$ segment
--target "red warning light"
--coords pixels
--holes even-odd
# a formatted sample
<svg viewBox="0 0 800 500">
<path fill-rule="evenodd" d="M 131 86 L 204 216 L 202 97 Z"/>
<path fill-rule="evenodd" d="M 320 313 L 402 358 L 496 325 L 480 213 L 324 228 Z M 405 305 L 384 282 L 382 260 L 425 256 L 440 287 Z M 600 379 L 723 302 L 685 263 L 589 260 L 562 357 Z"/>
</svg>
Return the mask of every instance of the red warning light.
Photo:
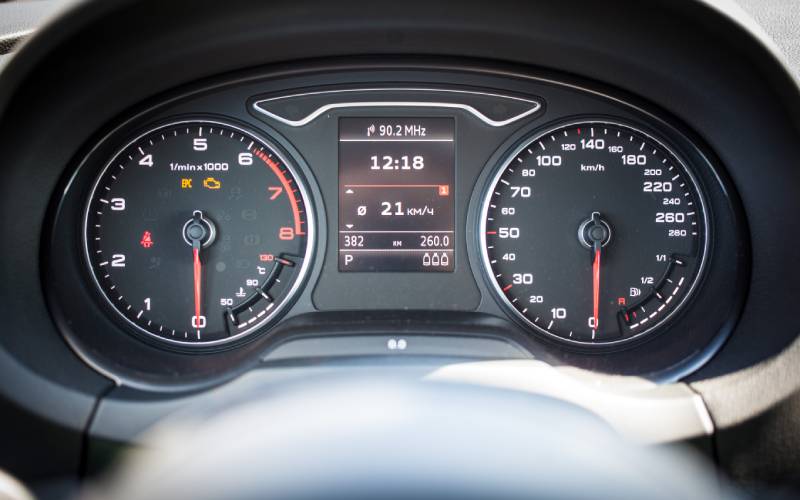
<svg viewBox="0 0 800 500">
<path fill-rule="evenodd" d="M 154 242 L 153 243 L 151 232 L 149 231 L 144 231 L 144 232 L 140 241 L 140 245 L 144 248 L 147 249 L 153 246 Z"/>
<path fill-rule="evenodd" d="M 262 262 L 269 262 L 274 260 L 275 258 L 273 254 L 260 254 L 258 259 Z"/>
<path fill-rule="evenodd" d="M 626 305 L 626 298 L 624 297 L 619 297 L 618 300 L 618 305 Z"/>
</svg>

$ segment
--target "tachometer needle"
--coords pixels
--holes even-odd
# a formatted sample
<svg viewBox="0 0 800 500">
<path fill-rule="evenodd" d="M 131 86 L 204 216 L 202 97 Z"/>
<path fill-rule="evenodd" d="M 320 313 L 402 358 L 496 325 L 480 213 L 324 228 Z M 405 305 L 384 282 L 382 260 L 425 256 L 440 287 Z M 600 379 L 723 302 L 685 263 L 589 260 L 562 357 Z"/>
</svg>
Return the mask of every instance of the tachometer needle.
<svg viewBox="0 0 800 500">
<path fill-rule="evenodd" d="M 593 307 L 594 329 L 599 330 L 599 302 L 600 280 L 601 245 L 596 244 L 594 249 L 593 274 Z"/>
<path fill-rule="evenodd" d="M 194 326 L 199 330 L 201 324 L 201 309 L 202 287 L 202 267 L 200 259 L 200 245 L 196 243 L 193 247 L 194 290 L 194 299 L 195 311 Z"/>
<path fill-rule="evenodd" d="M 194 211 L 192 219 L 186 222 L 183 228 L 183 235 L 186 242 L 192 247 L 193 255 L 193 270 L 195 314 L 190 325 L 197 331 L 197 338 L 200 339 L 202 329 L 206 327 L 206 323 L 205 319 L 202 315 L 202 267 L 200 255 L 201 248 L 210 244 L 214 241 L 215 233 L 214 225 L 203 217 L 203 213 L 198 210 Z"/>
</svg>

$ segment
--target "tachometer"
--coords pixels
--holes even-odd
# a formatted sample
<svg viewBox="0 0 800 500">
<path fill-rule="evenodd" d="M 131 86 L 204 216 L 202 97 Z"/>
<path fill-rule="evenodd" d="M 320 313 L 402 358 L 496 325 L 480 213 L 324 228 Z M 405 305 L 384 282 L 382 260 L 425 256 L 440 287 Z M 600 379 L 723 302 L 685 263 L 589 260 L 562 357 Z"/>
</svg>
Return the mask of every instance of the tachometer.
<svg viewBox="0 0 800 500">
<path fill-rule="evenodd" d="M 108 162 L 95 183 L 85 212 L 85 248 L 88 265 L 101 293 L 114 312 L 137 331 L 160 340 L 179 343 L 218 344 L 247 335 L 266 325 L 297 292 L 308 267 L 314 232 L 312 213 L 307 209 L 306 190 L 297 170 L 274 146 L 254 134 L 230 124 L 204 120 L 173 123 L 150 130 L 123 148 Z"/>
<path fill-rule="evenodd" d="M 558 339 L 583 344 L 613 344 L 636 338 L 660 328 L 691 296 L 702 270 L 708 242 L 708 223 L 701 191 L 690 169 L 661 141 L 629 125 L 597 121 L 567 124 L 528 139 L 502 163 L 485 194 L 481 214 L 480 240 L 486 273 L 501 302 L 535 330 Z"/>
</svg>

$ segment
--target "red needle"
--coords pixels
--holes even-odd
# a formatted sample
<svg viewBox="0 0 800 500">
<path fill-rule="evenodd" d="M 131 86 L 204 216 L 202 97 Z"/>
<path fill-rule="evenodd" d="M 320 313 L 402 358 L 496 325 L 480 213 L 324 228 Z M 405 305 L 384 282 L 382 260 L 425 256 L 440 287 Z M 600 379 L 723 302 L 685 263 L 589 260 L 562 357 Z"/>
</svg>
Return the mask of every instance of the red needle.
<svg viewBox="0 0 800 500">
<path fill-rule="evenodd" d="M 593 306 L 594 328 L 595 330 L 599 329 L 599 323 L 598 319 L 599 313 L 599 302 L 600 280 L 600 270 L 601 250 L 599 244 L 595 250 L 595 255 L 593 263 Z"/>
<path fill-rule="evenodd" d="M 201 313 L 201 293 L 202 289 L 201 284 L 201 271 L 202 271 L 200 259 L 200 249 L 196 246 L 193 250 L 194 288 L 194 293 L 195 315 L 194 326 L 199 329 Z"/>
</svg>

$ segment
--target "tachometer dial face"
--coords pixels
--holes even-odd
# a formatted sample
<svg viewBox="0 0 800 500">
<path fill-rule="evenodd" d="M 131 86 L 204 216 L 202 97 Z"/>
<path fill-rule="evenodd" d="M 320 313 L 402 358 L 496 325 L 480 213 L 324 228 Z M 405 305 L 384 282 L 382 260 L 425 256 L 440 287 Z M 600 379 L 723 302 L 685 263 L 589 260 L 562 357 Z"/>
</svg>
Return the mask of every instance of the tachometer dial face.
<svg viewBox="0 0 800 500">
<path fill-rule="evenodd" d="M 190 121 L 165 125 L 143 135 L 123 148 L 104 168 L 94 186 L 85 213 L 85 249 L 89 266 L 99 289 L 114 311 L 137 331 L 168 342 L 205 345 L 223 343 L 252 333 L 273 319 L 298 290 L 308 266 L 314 230 L 311 212 L 307 208 L 305 187 L 294 166 L 268 142 L 233 125 L 210 121 Z"/>
<path fill-rule="evenodd" d="M 485 271 L 501 302 L 535 330 L 568 342 L 587 344 L 612 344 L 627 341 L 658 329 L 688 300 L 702 270 L 707 244 L 707 221 L 702 194 L 688 167 L 660 141 L 630 126 L 603 122 L 588 122 L 565 125 L 527 140 L 501 165 L 483 199 L 480 234 Z"/>
</svg>

